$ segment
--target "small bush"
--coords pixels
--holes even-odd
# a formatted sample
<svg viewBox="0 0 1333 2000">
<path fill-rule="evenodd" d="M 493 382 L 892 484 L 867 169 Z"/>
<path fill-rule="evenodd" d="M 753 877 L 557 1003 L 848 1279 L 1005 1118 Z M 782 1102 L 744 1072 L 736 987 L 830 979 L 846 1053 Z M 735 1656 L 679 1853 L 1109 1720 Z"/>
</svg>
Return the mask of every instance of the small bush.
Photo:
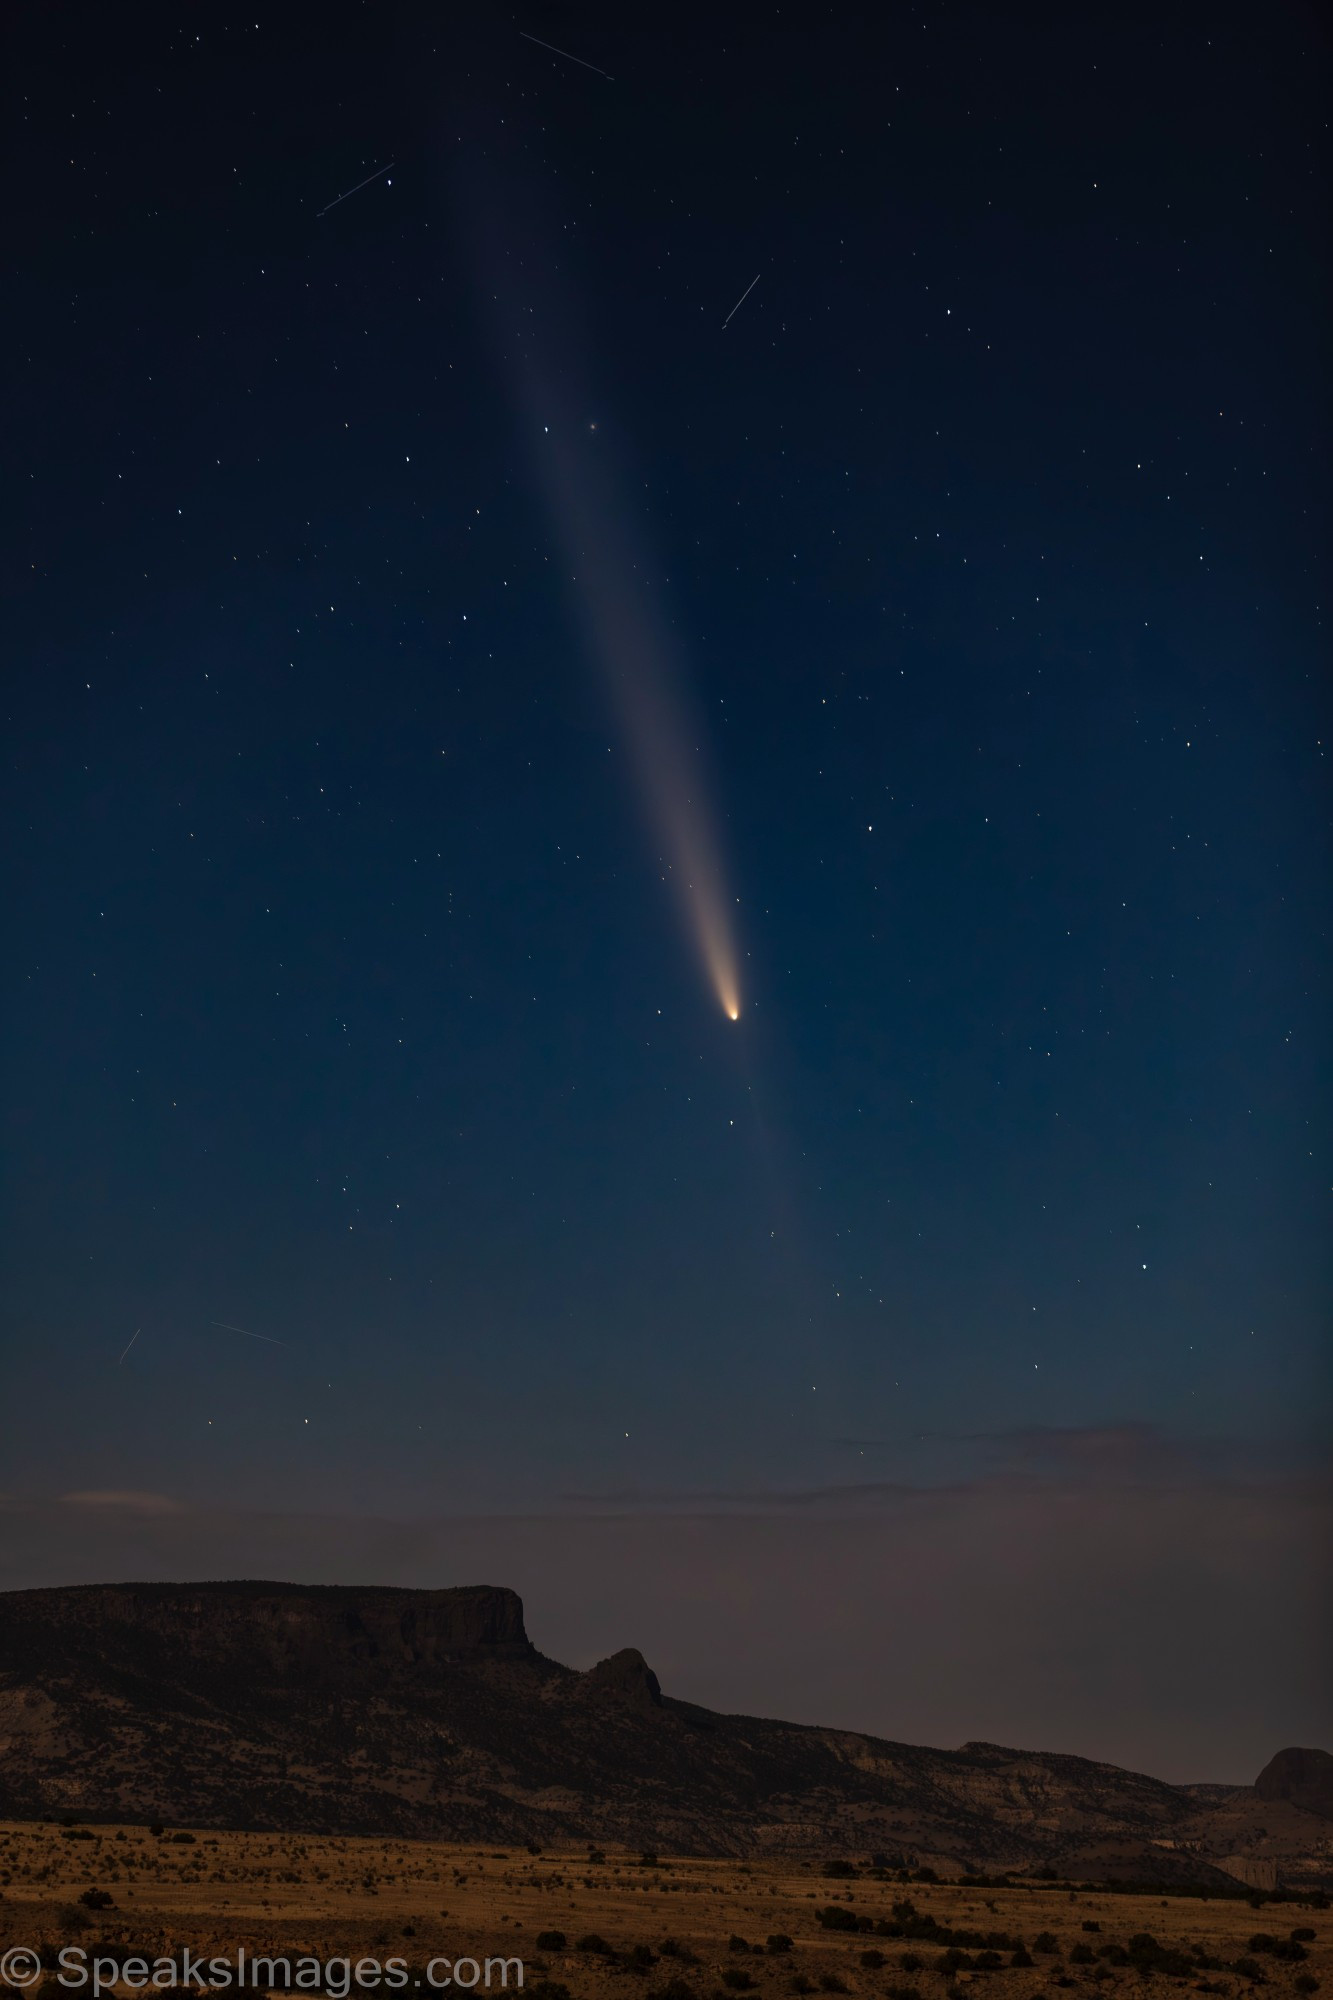
<svg viewBox="0 0 1333 2000">
<path fill-rule="evenodd" d="M 656 1961 L 655 1955 L 647 1945 L 637 1944 L 630 1950 L 628 1962 L 634 1970 L 648 1970 Z"/>
<path fill-rule="evenodd" d="M 740 1967 L 731 1966 L 724 1969 L 721 1976 L 723 1986 L 734 1991 L 746 1991 L 753 1988 L 754 1982 L 749 1972 Z"/>
<path fill-rule="evenodd" d="M 79 1895 L 78 1903 L 88 1910 L 105 1910 L 115 1907 L 114 1900 L 108 1892 L 97 1888 L 90 1888 Z"/>
<path fill-rule="evenodd" d="M 1316 1976 L 1307 1972 L 1297 1974 L 1293 1982 L 1294 1990 L 1302 1995 L 1311 1995 L 1318 1990 L 1320 1982 Z"/>
<path fill-rule="evenodd" d="M 693 1990 L 684 1979 L 677 1976 L 667 1981 L 660 1987 L 649 1989 L 645 2000 L 697 2000 Z"/>
<path fill-rule="evenodd" d="M 790 1936 L 780 1933 L 770 1935 L 767 1939 L 765 1947 L 768 1953 L 773 1955 L 791 1952 L 793 1942 Z"/>
<path fill-rule="evenodd" d="M 1059 1942 L 1053 1933 L 1043 1930 L 1037 1934 L 1032 1943 L 1032 1950 L 1037 1953 L 1059 1955 Z"/>
<path fill-rule="evenodd" d="M 1263 1983 L 1265 1975 L 1262 1968 L 1256 1960 L 1250 1957 L 1241 1957 L 1234 1961 L 1233 1969 L 1237 1974 L 1255 1983 Z"/>
<path fill-rule="evenodd" d="M 859 1929 L 859 1920 L 851 1910 L 838 1905 L 828 1905 L 818 1913 L 818 1920 L 822 1927 L 829 1930 L 852 1931 Z"/>
<path fill-rule="evenodd" d="M 1101 1927 L 1099 1921 L 1094 1919 L 1084 1919 L 1081 1924 L 1081 1928 L 1084 1932 L 1093 1933 L 1099 1933 Z"/>
<path fill-rule="evenodd" d="M 1085 1965 L 1094 1963 L 1094 1954 L 1091 1947 L 1083 1943 L 1076 1943 L 1070 1948 L 1069 1959 L 1071 1964 L 1078 1964 Z"/>
<path fill-rule="evenodd" d="M 1021 1969 L 1030 1968 L 1034 1962 L 1030 1954 L 1021 1944 L 1010 1956 L 1010 1966 L 1015 1969 Z"/>
<path fill-rule="evenodd" d="M 751 1947 L 748 1940 L 741 1936 L 734 1934 L 729 1937 L 728 1948 L 732 1953 L 745 1953 L 750 1951 Z"/>
<path fill-rule="evenodd" d="M 559 1930 L 545 1930 L 538 1934 L 536 1940 L 536 1949 L 543 1951 L 563 1951 L 567 1943 L 566 1934 Z"/>
<path fill-rule="evenodd" d="M 907 1984 L 891 1984 L 886 1988 L 887 2000 L 921 2000 L 919 1989 L 913 1985 Z"/>
<path fill-rule="evenodd" d="M 581 1952 L 611 1957 L 615 1955 L 613 1947 L 599 1934 L 589 1933 L 577 1940 L 575 1949 Z"/>
<path fill-rule="evenodd" d="M 835 1859 L 828 1863 L 824 1871 L 827 1877 L 843 1879 L 854 1878 L 858 1872 L 854 1864 L 845 1859 Z"/>
<path fill-rule="evenodd" d="M 524 1988 L 528 2000 L 572 2000 L 570 1990 L 566 1984 L 545 1979 L 541 1979 Z"/>
<path fill-rule="evenodd" d="M 790 1981 L 790 1992 L 799 1995 L 808 1995 L 814 1991 L 813 1983 L 803 1974 L 796 1973 Z"/>
<path fill-rule="evenodd" d="M 885 1956 L 879 1949 L 871 1948 L 860 1953 L 859 1962 L 862 1967 L 869 1970 L 879 1970 L 885 1963 Z"/>
<path fill-rule="evenodd" d="M 846 1995 L 849 1990 L 846 1984 L 839 1975 L 832 1973 L 825 1973 L 820 1976 L 819 1987 L 822 1992 L 839 1995 Z"/>
</svg>

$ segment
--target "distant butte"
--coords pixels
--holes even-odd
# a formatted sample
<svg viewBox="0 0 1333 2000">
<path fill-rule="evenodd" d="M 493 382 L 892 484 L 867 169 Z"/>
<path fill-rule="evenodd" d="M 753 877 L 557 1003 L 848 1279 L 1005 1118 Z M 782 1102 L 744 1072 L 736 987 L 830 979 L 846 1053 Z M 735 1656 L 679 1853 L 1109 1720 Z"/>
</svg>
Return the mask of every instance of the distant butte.
<svg viewBox="0 0 1333 2000">
<path fill-rule="evenodd" d="M 628 1647 L 581 1674 L 540 1654 L 528 1638 L 518 1595 L 501 1587 L 407 1590 L 249 1582 L 76 1587 L 0 1594 L 0 1817 L 67 1815 L 311 1833 L 380 1833 L 468 1841 L 606 1842 L 703 1855 L 883 1850 L 913 1866 L 1162 1882 L 1241 1881 L 1254 1888 L 1326 1886 L 1333 1760 L 1324 1750 L 1282 1750 L 1251 1787 L 1175 1786 L 1087 1759 L 972 1742 L 953 1752 L 890 1742 L 859 1733 L 715 1713 L 665 1695 L 643 1655 Z"/>
</svg>

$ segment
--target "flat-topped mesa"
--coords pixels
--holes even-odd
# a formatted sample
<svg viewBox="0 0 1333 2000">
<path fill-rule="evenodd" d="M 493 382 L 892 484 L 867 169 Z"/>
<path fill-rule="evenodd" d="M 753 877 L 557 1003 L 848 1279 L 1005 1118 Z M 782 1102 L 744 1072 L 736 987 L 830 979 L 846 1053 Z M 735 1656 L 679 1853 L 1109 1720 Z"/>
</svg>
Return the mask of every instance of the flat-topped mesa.
<svg viewBox="0 0 1333 2000">
<path fill-rule="evenodd" d="M 292 1584 L 247 1580 L 199 1584 L 148 1583 L 9 1593 L 0 1598 L 0 1658 L 14 1656 L 38 1641 L 55 1651 L 93 1647 L 102 1657 L 137 1653 L 143 1646 L 224 1666 L 233 1663 L 322 1679 L 348 1668 L 395 1673 L 470 1661 L 527 1661 L 536 1654 L 525 1632 L 521 1599 L 508 1588 L 483 1586 L 430 1590 Z"/>
</svg>

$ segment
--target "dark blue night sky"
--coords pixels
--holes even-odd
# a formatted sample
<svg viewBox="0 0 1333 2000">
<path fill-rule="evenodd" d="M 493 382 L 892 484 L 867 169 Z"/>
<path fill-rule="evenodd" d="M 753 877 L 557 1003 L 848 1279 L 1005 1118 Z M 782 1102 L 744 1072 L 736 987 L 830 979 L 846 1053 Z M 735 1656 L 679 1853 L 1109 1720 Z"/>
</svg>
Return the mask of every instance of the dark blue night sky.
<svg viewBox="0 0 1333 2000">
<path fill-rule="evenodd" d="M 572 1659 L 638 1642 L 675 1693 L 909 1736 L 1037 1741 L 1189 1777 L 1248 1778 L 1278 1743 L 1327 1736 L 1327 1067 L 1327 699 L 1322 590 L 1328 41 L 1307 9 L 826 9 L 461 11 L 388 1 L 371 8 L 39 9 L 11 36 L 5 344 L 5 1514 L 4 1585 L 208 1572 L 516 1585 L 538 1644 Z M 726 1019 L 690 928 L 654 782 L 705 816 L 740 972 L 740 1020 Z M 655 725 L 630 730 L 648 629 L 689 761 L 683 779 Z"/>
</svg>

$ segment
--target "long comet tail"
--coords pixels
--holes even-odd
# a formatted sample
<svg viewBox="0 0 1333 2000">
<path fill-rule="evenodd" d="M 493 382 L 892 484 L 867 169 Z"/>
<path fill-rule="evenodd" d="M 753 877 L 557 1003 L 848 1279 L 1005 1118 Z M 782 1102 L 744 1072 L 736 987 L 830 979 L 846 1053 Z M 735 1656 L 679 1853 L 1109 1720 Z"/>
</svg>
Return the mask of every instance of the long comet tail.
<svg viewBox="0 0 1333 2000">
<path fill-rule="evenodd" d="M 141 1330 L 137 1328 L 118 1359 L 118 1366 L 122 1363 L 135 1343 Z"/>
</svg>

